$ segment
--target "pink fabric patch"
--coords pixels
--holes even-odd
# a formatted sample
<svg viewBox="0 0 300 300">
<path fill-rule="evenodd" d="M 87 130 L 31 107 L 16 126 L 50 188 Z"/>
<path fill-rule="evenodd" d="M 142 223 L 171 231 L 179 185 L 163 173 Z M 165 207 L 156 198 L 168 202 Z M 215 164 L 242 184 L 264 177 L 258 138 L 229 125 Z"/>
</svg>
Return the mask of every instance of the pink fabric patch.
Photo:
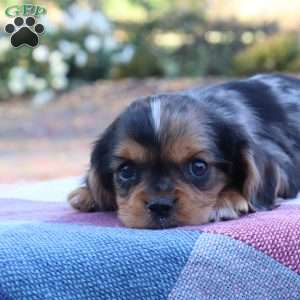
<svg viewBox="0 0 300 300">
<path fill-rule="evenodd" d="M 39 202 L 17 199 L 1 199 L 0 206 L 0 221 L 28 221 L 37 222 L 35 221 L 44 222 L 69 223 L 101 226 L 116 227 L 122 226 L 115 212 L 101 212 L 85 213 L 79 212 L 71 208 L 67 202 L 63 203 L 47 202 Z"/>
<path fill-rule="evenodd" d="M 210 233 L 224 234 L 250 245 L 270 256 L 279 262 L 300 274 L 300 205 L 283 205 L 280 207 L 272 211 L 262 212 L 248 215 L 240 219 L 236 220 L 215 223 L 194 227 L 190 227 L 190 229 L 196 229 Z"/>
</svg>

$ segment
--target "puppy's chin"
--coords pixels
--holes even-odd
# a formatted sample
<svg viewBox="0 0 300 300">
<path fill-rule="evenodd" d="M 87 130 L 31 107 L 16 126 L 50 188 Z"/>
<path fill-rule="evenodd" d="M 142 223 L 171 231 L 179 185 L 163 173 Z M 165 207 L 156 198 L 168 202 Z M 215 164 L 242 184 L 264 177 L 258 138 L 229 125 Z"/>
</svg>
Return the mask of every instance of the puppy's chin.
<svg viewBox="0 0 300 300">
<path fill-rule="evenodd" d="M 181 212 L 175 213 L 169 217 L 154 217 L 150 214 L 145 211 L 145 212 L 138 215 L 133 214 L 127 210 L 125 211 L 119 208 L 118 214 L 119 218 L 123 224 L 127 227 L 132 228 L 157 229 L 163 229 L 172 228 L 180 226 L 191 225 L 198 225 L 206 223 L 209 221 L 209 215 L 212 210 L 211 206 L 207 208 L 203 209 L 197 213 L 193 212 L 194 213 Z"/>
<path fill-rule="evenodd" d="M 154 218 L 150 216 L 150 215 L 145 218 L 141 219 L 142 218 L 136 218 L 135 216 L 125 215 L 121 213 L 119 213 L 119 218 L 123 224 L 127 227 L 131 228 L 148 229 L 162 229 L 173 228 L 179 226 L 178 222 L 175 218 L 171 217 L 165 218 Z"/>
</svg>

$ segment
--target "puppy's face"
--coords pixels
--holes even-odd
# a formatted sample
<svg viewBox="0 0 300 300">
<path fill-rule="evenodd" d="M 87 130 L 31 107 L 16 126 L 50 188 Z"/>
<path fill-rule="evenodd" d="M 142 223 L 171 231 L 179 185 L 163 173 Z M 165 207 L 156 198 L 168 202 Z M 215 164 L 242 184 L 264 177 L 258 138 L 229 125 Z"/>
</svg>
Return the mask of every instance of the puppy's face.
<svg viewBox="0 0 300 300">
<path fill-rule="evenodd" d="M 209 213 L 216 202 L 216 198 L 225 183 L 225 177 L 216 167 L 216 163 L 204 149 L 196 137 L 192 137 L 188 129 L 183 135 L 173 137 L 162 145 L 153 148 L 142 145 L 129 138 L 122 140 L 114 152 L 114 161 L 113 165 L 114 175 L 114 182 L 117 200 L 119 217 L 128 227 L 168 227 L 183 224 L 197 224 L 207 222 Z M 170 134 L 166 129 L 165 134 Z"/>
<path fill-rule="evenodd" d="M 108 131 L 106 141 L 101 140 L 95 148 L 93 161 L 102 160 L 102 165 L 97 168 L 100 173 L 104 171 L 104 180 L 111 176 L 110 186 L 113 190 L 118 208 L 118 214 L 123 223 L 129 227 L 150 228 L 170 227 L 185 224 L 197 224 L 207 222 L 210 211 L 215 204 L 217 196 L 226 183 L 227 179 L 225 174 L 218 167 L 222 162 L 215 157 L 208 128 L 203 123 L 205 116 L 202 112 L 197 110 L 197 105 L 193 100 L 180 97 L 171 99 L 173 100 L 150 98 L 132 104 L 115 122 Z M 107 153 L 103 157 L 104 147 L 107 147 Z M 107 170 L 103 171 L 105 163 Z"/>
<path fill-rule="evenodd" d="M 96 145 L 92 157 L 92 166 L 98 173 L 100 178 L 103 182 L 101 187 L 110 190 L 117 204 L 119 218 L 127 227 L 144 228 L 162 228 L 188 224 L 198 224 L 207 222 L 212 208 L 216 205 L 217 197 L 226 184 L 230 183 L 230 178 L 227 172 L 230 164 L 224 152 L 231 152 L 231 149 L 222 151 L 218 143 L 219 136 L 216 136 L 216 130 L 206 112 L 199 108 L 196 102 L 192 99 L 181 96 L 165 97 L 158 98 L 152 97 L 133 103 L 109 128 Z"/>
</svg>

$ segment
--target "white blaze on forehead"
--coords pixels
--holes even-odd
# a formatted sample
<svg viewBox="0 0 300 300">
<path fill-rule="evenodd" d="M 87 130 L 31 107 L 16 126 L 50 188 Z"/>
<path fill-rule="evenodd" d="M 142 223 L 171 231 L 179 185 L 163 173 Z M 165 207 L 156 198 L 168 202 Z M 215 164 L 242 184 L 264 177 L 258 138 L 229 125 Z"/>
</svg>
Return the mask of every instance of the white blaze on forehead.
<svg viewBox="0 0 300 300">
<path fill-rule="evenodd" d="M 160 127 L 161 111 L 161 103 L 159 98 L 158 97 L 154 97 L 151 101 L 151 113 L 154 126 L 156 132 L 158 132 Z"/>
</svg>

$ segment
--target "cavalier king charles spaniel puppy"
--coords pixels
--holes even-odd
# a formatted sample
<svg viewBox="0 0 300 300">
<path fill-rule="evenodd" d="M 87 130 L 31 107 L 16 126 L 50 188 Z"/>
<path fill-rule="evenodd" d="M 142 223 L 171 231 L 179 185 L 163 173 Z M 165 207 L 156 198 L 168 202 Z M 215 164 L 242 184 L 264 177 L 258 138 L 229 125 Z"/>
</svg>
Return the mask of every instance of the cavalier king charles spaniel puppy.
<svg viewBox="0 0 300 300">
<path fill-rule="evenodd" d="M 296 196 L 300 186 L 300 80 L 283 75 L 258 75 L 250 78 L 206 87 L 198 87 L 181 92 L 160 94 L 139 99 L 129 105 L 108 127 L 94 145 L 91 155 L 90 165 L 84 185 L 71 193 L 68 200 L 73 207 L 81 211 L 100 211 L 117 210 L 119 219 L 126 226 L 136 228 L 165 228 L 184 225 L 202 224 L 206 222 L 233 219 L 250 212 L 275 208 L 278 198 L 288 198 Z"/>
</svg>

